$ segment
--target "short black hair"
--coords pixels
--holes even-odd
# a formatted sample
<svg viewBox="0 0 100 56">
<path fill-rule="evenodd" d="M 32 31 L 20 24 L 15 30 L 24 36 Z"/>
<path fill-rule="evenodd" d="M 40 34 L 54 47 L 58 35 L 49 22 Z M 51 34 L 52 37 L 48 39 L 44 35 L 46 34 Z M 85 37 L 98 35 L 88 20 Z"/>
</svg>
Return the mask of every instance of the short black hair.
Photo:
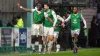
<svg viewBox="0 0 100 56">
<path fill-rule="evenodd" d="M 76 8 L 78 9 L 78 7 L 73 7 L 73 9 Z"/>
<path fill-rule="evenodd" d="M 39 3 L 38 4 L 37 2 L 36 7 L 40 7 L 39 8 L 43 6 Z"/>
<path fill-rule="evenodd" d="M 17 24 L 17 19 L 20 19 L 16 17 L 13 17 L 12 22 L 14 25 Z"/>
<path fill-rule="evenodd" d="M 46 5 L 51 9 L 51 8 L 50 4 L 46 3 L 43 4 Z"/>
<path fill-rule="evenodd" d="M 47 3 L 45 3 L 43 4 L 49 6 L 49 4 Z"/>
<path fill-rule="evenodd" d="M 37 10 L 41 10 L 42 8 L 42 4 L 38 3 L 37 2 L 36 7 L 40 9 Z"/>
<path fill-rule="evenodd" d="M 19 14 L 16 18 L 20 19 L 21 17 Z"/>
</svg>

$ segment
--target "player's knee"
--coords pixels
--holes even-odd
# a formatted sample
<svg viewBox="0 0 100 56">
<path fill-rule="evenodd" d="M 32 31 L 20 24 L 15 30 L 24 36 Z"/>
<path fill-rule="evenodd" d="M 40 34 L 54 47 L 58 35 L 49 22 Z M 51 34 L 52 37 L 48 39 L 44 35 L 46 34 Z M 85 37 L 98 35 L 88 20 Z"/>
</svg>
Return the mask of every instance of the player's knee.
<svg viewBox="0 0 100 56">
<path fill-rule="evenodd" d="M 51 35 L 49 35 L 48 38 L 49 41 L 53 41 L 54 37 Z"/>
<path fill-rule="evenodd" d="M 44 37 L 43 40 L 46 41 L 47 41 L 47 37 Z"/>
</svg>

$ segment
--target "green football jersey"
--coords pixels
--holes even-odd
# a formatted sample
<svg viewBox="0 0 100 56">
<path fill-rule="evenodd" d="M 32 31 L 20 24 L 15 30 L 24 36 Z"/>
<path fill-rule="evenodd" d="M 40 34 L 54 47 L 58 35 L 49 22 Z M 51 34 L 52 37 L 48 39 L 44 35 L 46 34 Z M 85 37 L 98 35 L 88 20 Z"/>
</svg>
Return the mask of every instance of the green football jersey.
<svg viewBox="0 0 100 56">
<path fill-rule="evenodd" d="M 44 16 L 43 11 L 40 11 L 43 13 L 39 14 L 38 13 L 36 10 L 33 12 L 33 23 L 36 24 L 39 22 L 41 22 L 42 24 Z"/>
<path fill-rule="evenodd" d="M 53 22 L 52 24 L 49 20 L 45 18 L 44 22 L 43 23 L 44 26 L 47 27 L 53 27 Z M 49 18 L 51 18 L 54 22 L 54 18 L 52 14 L 52 10 L 51 10 L 47 12 L 44 11 L 44 13 L 47 13 Z"/>
<path fill-rule="evenodd" d="M 56 26 L 56 30 L 55 28 L 54 32 L 59 32 L 60 31 L 60 27 L 59 26 L 60 22 L 61 21 L 57 20 Z"/>
<path fill-rule="evenodd" d="M 80 26 L 81 14 L 71 14 L 71 30 L 81 29 L 80 28 Z"/>
</svg>

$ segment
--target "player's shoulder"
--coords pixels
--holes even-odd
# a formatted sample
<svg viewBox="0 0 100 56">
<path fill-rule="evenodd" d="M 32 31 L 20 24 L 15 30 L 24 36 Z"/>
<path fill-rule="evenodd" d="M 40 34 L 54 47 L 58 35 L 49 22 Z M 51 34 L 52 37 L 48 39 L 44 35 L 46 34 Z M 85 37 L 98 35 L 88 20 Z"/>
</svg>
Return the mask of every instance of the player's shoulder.
<svg viewBox="0 0 100 56">
<path fill-rule="evenodd" d="M 32 12 L 36 11 L 36 9 L 31 9 Z"/>
<path fill-rule="evenodd" d="M 54 10 L 50 9 L 49 8 L 49 12 L 54 12 Z"/>
<path fill-rule="evenodd" d="M 50 8 L 50 12 L 52 12 L 52 14 L 55 14 L 55 11 L 51 9 Z"/>
<path fill-rule="evenodd" d="M 36 10 L 32 9 L 32 11 L 33 13 L 38 12 Z"/>
<path fill-rule="evenodd" d="M 78 13 L 78 15 L 82 15 L 82 13 Z"/>
</svg>

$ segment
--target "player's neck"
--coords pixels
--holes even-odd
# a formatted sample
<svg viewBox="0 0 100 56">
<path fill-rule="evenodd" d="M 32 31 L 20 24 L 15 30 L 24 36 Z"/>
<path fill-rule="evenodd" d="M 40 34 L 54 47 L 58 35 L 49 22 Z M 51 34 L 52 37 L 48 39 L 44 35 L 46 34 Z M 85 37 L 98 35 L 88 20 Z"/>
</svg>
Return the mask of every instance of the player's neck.
<svg viewBox="0 0 100 56">
<path fill-rule="evenodd" d="M 72 13 L 75 14 L 79 14 L 77 13 Z"/>
<path fill-rule="evenodd" d="M 49 10 L 51 9 L 47 9 L 47 13 Z"/>
</svg>

